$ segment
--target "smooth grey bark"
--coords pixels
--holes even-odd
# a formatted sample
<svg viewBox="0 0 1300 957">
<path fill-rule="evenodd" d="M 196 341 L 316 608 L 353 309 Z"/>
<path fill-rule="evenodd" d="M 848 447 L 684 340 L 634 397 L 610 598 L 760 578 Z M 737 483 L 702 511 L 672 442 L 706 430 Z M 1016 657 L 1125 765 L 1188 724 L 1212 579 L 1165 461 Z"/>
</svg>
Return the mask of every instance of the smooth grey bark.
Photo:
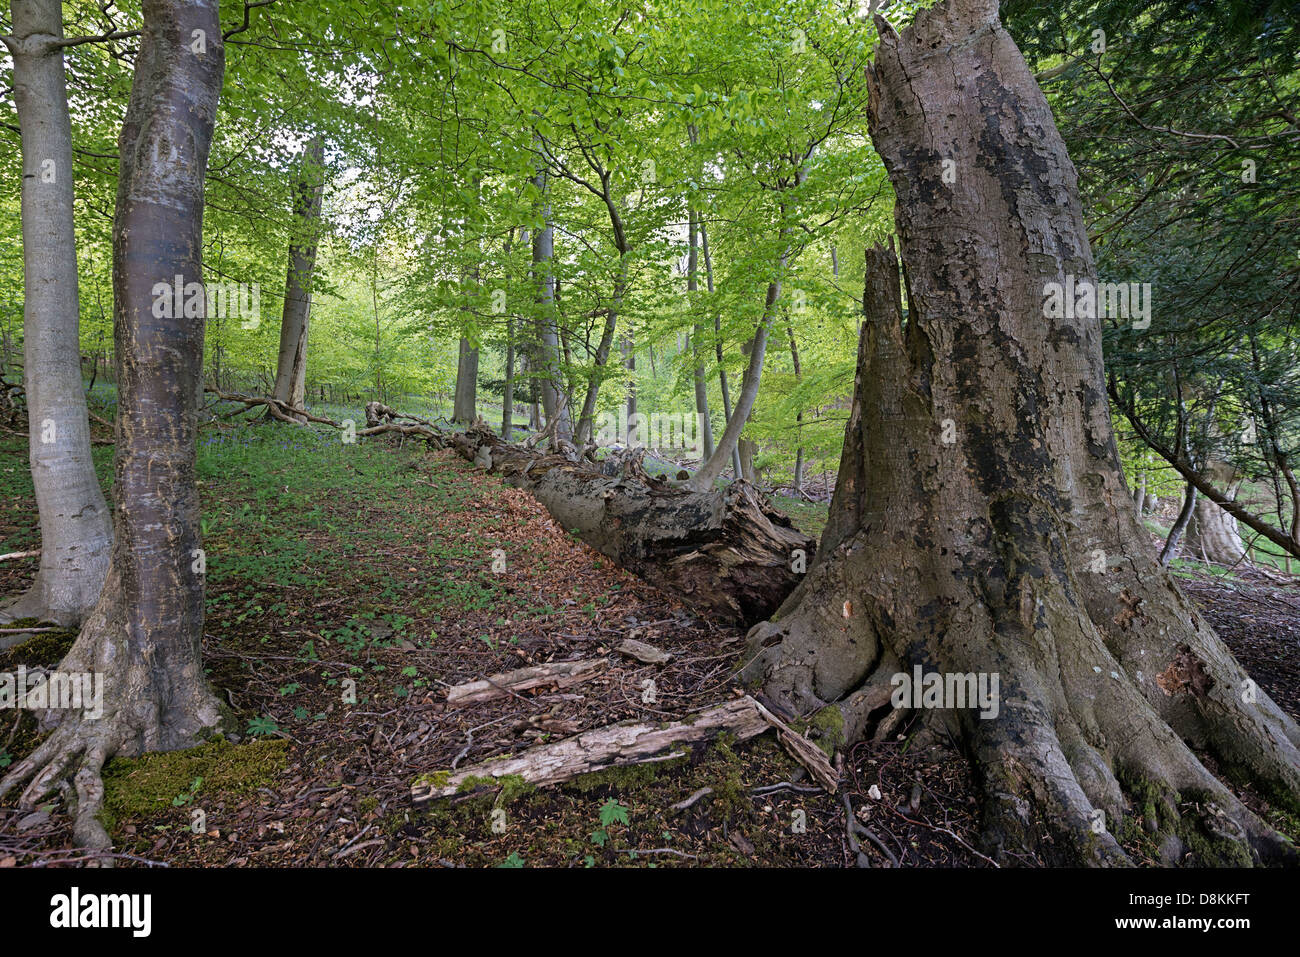
<svg viewBox="0 0 1300 957">
<path fill-rule="evenodd" d="M 562 379 L 563 374 L 555 312 L 555 286 L 553 266 L 554 244 L 554 228 L 552 219 L 547 171 L 540 163 L 535 178 L 541 204 L 540 215 L 542 226 L 532 232 L 532 257 L 537 304 L 541 308 L 538 323 L 538 340 L 540 359 L 536 370 L 540 375 L 541 404 L 546 417 L 546 429 L 553 429 L 553 442 L 572 442 L 573 427 Z"/>
<path fill-rule="evenodd" d="M 0 623 L 31 617 L 71 626 L 80 624 L 93 608 L 104 585 L 113 539 L 111 517 L 92 462 L 88 413 L 82 389 L 71 132 L 62 46 L 62 8 L 58 0 L 11 0 L 14 35 L 5 39 L 14 60 L 14 94 L 22 141 L 21 215 L 24 280 L 24 385 L 28 407 L 29 458 L 41 530 L 41 565 L 31 589 L 0 608 Z M 23 637 L 0 635 L 0 649 Z"/>
<path fill-rule="evenodd" d="M 512 440 L 513 427 L 513 410 L 515 383 L 515 351 L 513 318 L 508 318 L 507 323 L 507 345 L 505 363 L 505 377 L 503 391 L 503 403 L 501 435 L 504 440 L 508 442 Z"/>
<path fill-rule="evenodd" d="M 692 334 L 691 345 L 695 362 L 693 370 L 693 381 L 696 409 L 702 426 L 703 454 L 705 461 L 714 454 L 715 446 L 708 397 L 708 390 L 702 345 L 705 330 L 703 317 L 697 315 Z M 688 301 L 692 310 L 697 308 L 699 243 L 699 217 L 693 208 L 688 213 L 688 243 L 687 287 Z"/>
<path fill-rule="evenodd" d="M 288 265 L 273 397 L 296 408 L 304 408 L 308 337 L 312 299 L 312 283 L 321 225 L 324 179 L 324 140 L 318 134 L 307 143 L 301 157 L 294 186 L 292 239 L 289 246 Z"/>
<path fill-rule="evenodd" d="M 1178 545 L 1191 519 L 1198 497 L 1196 487 L 1188 483 L 1185 492 L 1184 501 L 1162 548 L 1158 558 L 1159 564 L 1163 567 L 1167 567 L 1178 549 Z"/>
<path fill-rule="evenodd" d="M 713 310 L 713 321 L 715 340 L 715 350 L 719 371 L 719 382 L 724 414 L 724 432 L 732 417 L 732 405 L 729 382 L 724 363 L 724 355 L 721 334 L 721 325 L 719 312 Z M 714 283 L 711 256 L 708 240 L 707 224 L 701 220 L 699 224 L 702 256 L 705 264 L 706 288 L 711 300 L 714 292 Z M 731 455 L 733 473 L 737 478 L 742 475 L 738 448 L 733 448 Z"/>
<path fill-rule="evenodd" d="M 793 369 L 797 381 L 802 378 L 802 369 L 795 335 L 792 324 L 787 322 L 787 329 L 789 336 Z M 796 494 L 801 491 L 804 479 L 804 447 L 799 443 L 797 451 L 793 483 Z M 796 417 L 796 427 L 801 438 L 802 435 L 803 414 L 801 410 Z"/>
<path fill-rule="evenodd" d="M 781 278 L 785 273 L 792 247 L 788 244 L 777 261 L 777 279 L 769 283 L 764 306 L 754 337 L 746 347 L 749 358 L 737 403 L 714 453 L 688 481 L 688 486 L 696 490 L 711 487 L 725 467 L 726 459 L 736 453 L 734 462 L 737 476 L 751 482 L 758 480 L 751 465 L 756 446 L 752 441 L 742 449 L 740 437 L 757 397 L 771 324 L 775 319 L 775 308 L 781 292 Z M 796 190 L 806 181 L 808 162 L 812 156 L 811 149 L 796 171 L 793 185 Z M 794 228 L 784 224 L 781 229 L 782 235 L 788 237 Z M 783 201 L 781 208 L 783 220 L 786 208 Z"/>
<path fill-rule="evenodd" d="M 636 360 L 635 342 L 632 333 L 628 331 L 623 338 L 622 349 L 625 369 L 628 373 L 627 382 L 626 411 L 629 423 L 633 421 L 633 417 L 637 415 Z"/>
<path fill-rule="evenodd" d="M 1205 496 L 1198 496 L 1186 533 L 1185 552 L 1190 556 L 1209 562 L 1230 566 L 1236 565 L 1246 559 L 1246 550 L 1242 541 L 1237 521 L 1221 507 Z M 1223 490 L 1229 500 L 1235 501 L 1243 479 L 1237 469 L 1228 462 L 1211 458 L 1203 468 L 1211 482 Z"/>
<path fill-rule="evenodd" d="M 462 336 L 459 341 L 459 349 L 452 418 L 453 422 L 465 424 L 472 423 L 477 416 L 476 399 L 476 392 L 479 361 L 479 351 L 467 338 Z"/>
<path fill-rule="evenodd" d="M 748 478 L 743 471 L 743 459 L 739 450 L 739 438 L 757 397 L 770 327 L 775 315 L 775 306 L 780 294 L 781 284 L 778 280 L 769 283 L 762 314 L 749 350 L 749 361 L 745 371 L 736 405 L 725 430 L 714 452 L 685 484 L 694 491 L 701 491 L 712 487 L 730 458 L 737 452 L 736 472 L 737 478 Z M 783 255 L 781 261 L 782 273 L 785 260 Z"/>
<path fill-rule="evenodd" d="M 75 789 L 74 837 L 81 845 L 107 849 L 111 840 L 98 817 L 104 798 L 101 768 L 113 756 L 190 747 L 220 722 L 219 705 L 205 679 L 201 658 L 204 612 L 204 570 L 195 469 L 197 420 L 192 398 L 202 371 L 205 316 L 174 309 L 155 315 L 153 285 L 179 275 L 185 285 L 202 283 L 204 181 L 224 67 L 224 47 L 216 0 L 144 0 L 142 33 L 129 102 L 119 140 L 119 171 L 113 237 L 115 363 L 119 388 L 113 494 L 116 535 L 104 590 L 59 670 L 72 673 L 97 672 L 103 679 L 102 715 L 92 718 L 77 710 L 58 710 L 53 732 L 0 782 L 0 798 L 26 782 L 19 804 L 29 808 L 70 780 Z"/>
</svg>

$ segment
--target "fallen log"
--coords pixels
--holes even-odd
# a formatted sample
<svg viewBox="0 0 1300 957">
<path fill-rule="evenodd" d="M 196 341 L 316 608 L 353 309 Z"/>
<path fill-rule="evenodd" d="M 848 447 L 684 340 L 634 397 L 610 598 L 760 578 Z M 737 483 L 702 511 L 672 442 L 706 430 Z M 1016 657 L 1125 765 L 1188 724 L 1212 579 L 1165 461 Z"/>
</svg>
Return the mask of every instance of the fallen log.
<svg viewBox="0 0 1300 957">
<path fill-rule="evenodd" d="M 519 755 L 493 759 L 459 771 L 446 771 L 420 777 L 412 786 L 412 802 L 417 805 L 458 794 L 461 790 L 505 778 L 516 778 L 538 787 L 562 783 L 582 775 L 616 767 L 666 761 L 685 756 L 683 745 L 707 741 L 725 733 L 742 742 L 774 728 L 780 741 L 793 758 L 804 766 L 822 788 L 834 794 L 839 781 L 825 754 L 748 695 L 691 715 L 688 720 L 668 723 L 647 723 L 631 720 L 588 731 L 566 739 L 537 746 Z"/>
<path fill-rule="evenodd" d="M 680 746 L 709 740 L 723 733 L 729 733 L 739 740 L 749 739 L 768 730 L 769 724 L 758 711 L 753 700 L 746 696 L 693 715 L 693 720 L 668 723 L 647 723 L 629 720 L 535 747 L 517 756 L 496 759 L 454 772 L 441 772 L 418 779 L 412 787 L 412 802 L 417 805 L 454 795 L 467 783 L 483 778 L 517 777 L 535 786 L 553 785 L 590 773 L 618 766 L 665 761 L 684 756 L 687 751 Z"/>
<path fill-rule="evenodd" d="M 493 675 L 484 679 L 457 685 L 448 690 L 447 705 L 457 707 L 489 700 L 543 687 L 561 689 L 581 683 L 604 671 L 609 663 L 607 658 L 547 663 Z"/>
<path fill-rule="evenodd" d="M 618 564 L 685 603 L 700 615 L 746 627 L 769 618 L 797 584 L 816 548 L 815 540 L 795 529 L 788 518 L 773 508 L 758 489 L 739 481 L 724 490 L 693 492 L 645 472 L 635 454 L 596 464 L 577 462 L 562 454 L 539 452 L 505 443 L 489 428 L 479 426 L 448 436 L 451 447 L 465 458 L 501 476 L 508 484 L 531 493 L 563 527 Z"/>
</svg>

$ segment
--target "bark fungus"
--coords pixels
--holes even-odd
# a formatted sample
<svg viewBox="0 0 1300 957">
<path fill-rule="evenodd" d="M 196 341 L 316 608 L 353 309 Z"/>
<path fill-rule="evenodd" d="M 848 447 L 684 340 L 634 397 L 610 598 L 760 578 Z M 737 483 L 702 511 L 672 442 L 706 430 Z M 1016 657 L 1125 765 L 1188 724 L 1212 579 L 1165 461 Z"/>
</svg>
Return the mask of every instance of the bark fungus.
<svg viewBox="0 0 1300 957">
<path fill-rule="evenodd" d="M 895 674 L 999 675 L 998 716 L 984 719 L 971 707 L 918 708 L 920 733 L 948 734 L 964 746 L 983 786 L 985 841 L 999 856 L 1029 849 L 1066 861 L 1113 865 L 1130 861 L 1114 835 L 1142 812 L 1168 863 L 1181 863 L 1189 843 L 1200 861 L 1297 862 L 1294 847 L 1250 812 L 1201 760 L 1202 755 L 1292 809 L 1300 792 L 1300 736 L 1295 723 L 1259 690 L 1153 556 L 1123 481 L 1108 412 L 1098 320 L 1044 317 L 1044 284 L 1097 277 L 1080 207 L 1076 175 L 1043 97 L 1015 44 L 999 23 L 997 0 L 950 0 L 925 11 L 900 35 L 877 17 L 881 37 L 870 79 L 870 131 L 894 184 L 908 307 L 904 321 L 898 269 L 892 251 L 869 250 L 855 396 L 830 520 L 812 568 L 772 621 L 751 630 L 744 677 L 790 715 L 813 716 L 844 740 L 897 727 L 908 708 L 889 708 Z"/>
</svg>

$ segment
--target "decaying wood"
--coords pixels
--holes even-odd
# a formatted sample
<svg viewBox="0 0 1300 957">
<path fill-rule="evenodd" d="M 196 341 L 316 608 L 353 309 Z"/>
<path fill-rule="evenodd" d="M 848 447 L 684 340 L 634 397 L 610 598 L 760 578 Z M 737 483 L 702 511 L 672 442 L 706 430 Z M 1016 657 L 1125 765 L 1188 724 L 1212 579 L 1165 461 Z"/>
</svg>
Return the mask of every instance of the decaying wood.
<svg viewBox="0 0 1300 957">
<path fill-rule="evenodd" d="M 530 492 L 566 530 L 574 530 L 582 540 L 620 565 L 679 599 L 703 616 L 748 626 L 769 617 L 798 583 L 803 568 L 815 551 L 816 541 L 793 527 L 789 519 L 771 507 L 760 491 L 740 481 L 725 489 L 694 492 L 647 474 L 634 457 L 621 458 L 615 474 L 609 475 L 560 454 L 538 452 L 505 443 L 488 428 L 478 426 L 449 437 L 450 443 L 462 456 L 502 476 L 507 483 Z"/>
<path fill-rule="evenodd" d="M 643 663 L 650 664 L 664 664 L 672 659 L 672 655 L 659 649 L 652 645 L 635 639 L 626 639 L 617 646 L 616 650 Z"/>
<path fill-rule="evenodd" d="M 582 775 L 614 767 L 671 760 L 687 753 L 682 746 L 709 740 L 723 733 L 731 734 L 738 740 L 746 740 L 766 731 L 770 726 L 755 707 L 753 698 L 743 697 L 698 713 L 689 720 L 669 723 L 648 723 L 632 720 L 621 722 L 527 750 L 520 755 L 492 760 L 445 775 L 438 775 L 418 781 L 412 788 L 412 802 L 418 804 L 455 795 L 467 779 L 516 776 L 535 786 L 555 785 Z"/>
<path fill-rule="evenodd" d="M 708 741 L 726 732 L 742 742 L 774 728 L 790 754 L 803 765 L 823 788 L 834 794 L 838 780 L 823 752 L 805 739 L 751 697 L 745 696 L 697 713 L 688 720 L 668 723 L 621 722 L 530 749 L 519 755 L 490 760 L 462 770 L 419 780 L 412 788 L 412 802 L 418 804 L 455 795 L 469 779 L 517 777 L 534 786 L 549 786 L 607 768 L 666 761 L 685 755 L 682 745 Z"/>
<path fill-rule="evenodd" d="M 564 689 L 588 680 L 605 670 L 609 663 L 607 658 L 547 663 L 497 674 L 481 680 L 456 685 L 449 689 L 447 699 L 448 706 L 462 706 L 539 688 Z"/>
<path fill-rule="evenodd" d="M 754 706 L 769 725 L 777 731 L 779 740 L 791 756 L 806 768 L 819 785 L 829 793 L 834 794 L 838 786 L 838 777 L 825 754 L 818 746 L 802 736 L 760 703 L 755 701 Z"/>
</svg>

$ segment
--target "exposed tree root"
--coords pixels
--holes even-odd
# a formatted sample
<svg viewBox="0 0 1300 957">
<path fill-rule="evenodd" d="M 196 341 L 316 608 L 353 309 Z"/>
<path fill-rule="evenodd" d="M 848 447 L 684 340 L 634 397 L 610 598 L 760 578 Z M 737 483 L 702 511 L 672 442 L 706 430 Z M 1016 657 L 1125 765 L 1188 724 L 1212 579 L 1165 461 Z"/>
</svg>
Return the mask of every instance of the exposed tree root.
<svg viewBox="0 0 1300 957">
<path fill-rule="evenodd" d="M 193 662 L 165 669 L 133 653 L 130 629 L 121 610 L 120 577 L 110 569 L 105 593 L 57 671 L 72 675 L 91 674 L 102 680 L 101 714 L 93 707 L 76 709 L 50 708 L 36 712 L 41 725 L 53 730 L 33 752 L 13 766 L 0 781 L 0 801 L 20 788 L 18 807 L 30 809 L 57 792 L 63 793 L 74 818 L 73 831 L 77 845 L 105 851 L 112 843 L 99 817 L 104 802 L 103 767 L 113 755 L 135 756 L 148 751 L 167 751 L 193 746 L 220 723 L 219 703 L 208 687 L 195 654 Z"/>
</svg>

